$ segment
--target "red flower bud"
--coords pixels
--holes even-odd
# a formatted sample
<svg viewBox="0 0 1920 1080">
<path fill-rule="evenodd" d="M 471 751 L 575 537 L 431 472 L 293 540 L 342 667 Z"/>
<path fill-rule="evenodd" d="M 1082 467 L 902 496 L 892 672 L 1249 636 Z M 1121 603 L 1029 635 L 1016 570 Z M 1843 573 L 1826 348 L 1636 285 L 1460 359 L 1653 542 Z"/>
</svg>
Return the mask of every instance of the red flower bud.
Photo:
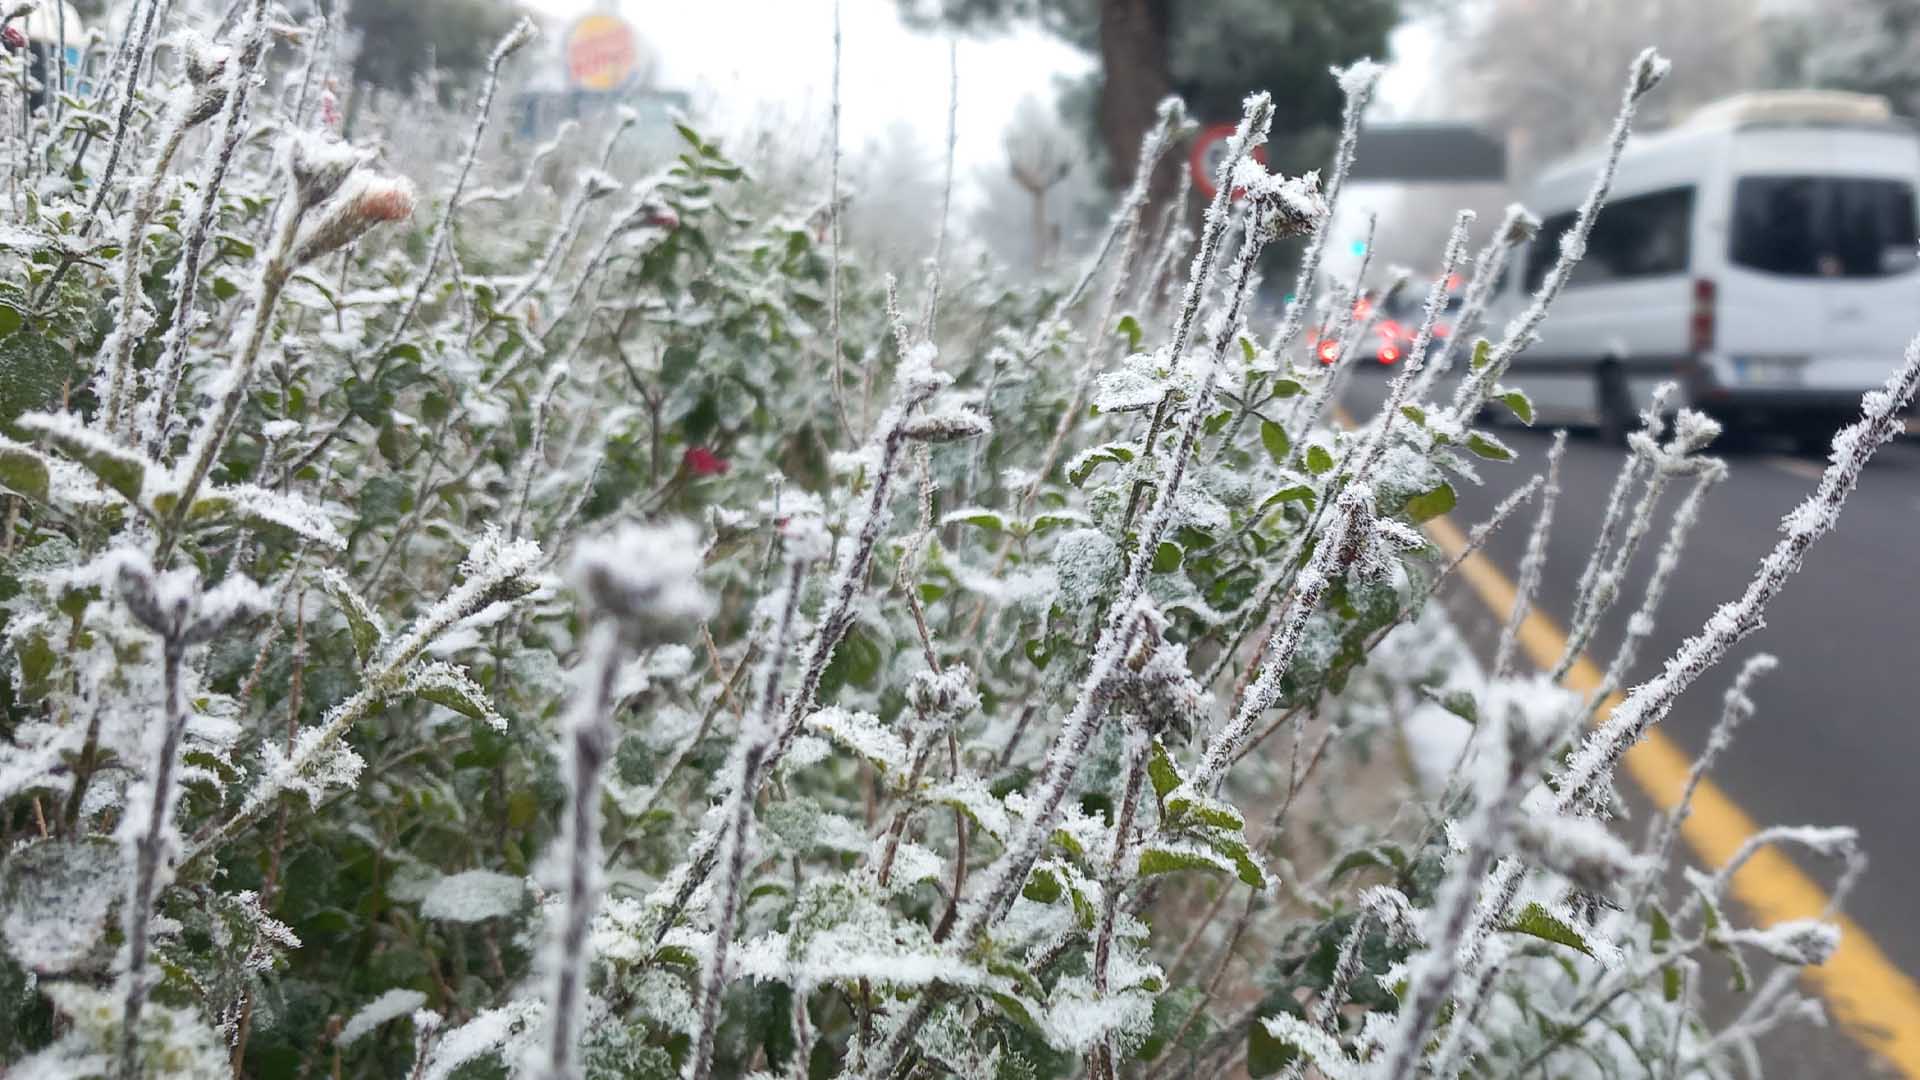
<svg viewBox="0 0 1920 1080">
<path fill-rule="evenodd" d="M 24 32 L 16 26 L 8 25 L 0 33 L 0 41 L 4 41 L 5 46 L 10 49 L 17 50 L 27 47 L 28 40 Z"/>
<path fill-rule="evenodd" d="M 707 448 L 701 447 L 689 447 L 683 456 L 683 468 L 697 476 L 708 476 L 725 474 L 730 469 L 730 464 Z"/>
</svg>

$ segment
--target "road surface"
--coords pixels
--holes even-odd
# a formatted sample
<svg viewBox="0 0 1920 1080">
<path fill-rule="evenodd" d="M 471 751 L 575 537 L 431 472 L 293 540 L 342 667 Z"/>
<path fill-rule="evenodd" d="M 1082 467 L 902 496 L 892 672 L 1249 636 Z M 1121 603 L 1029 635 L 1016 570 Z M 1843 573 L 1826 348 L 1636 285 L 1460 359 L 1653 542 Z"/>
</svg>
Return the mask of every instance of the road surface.
<svg viewBox="0 0 1920 1080">
<path fill-rule="evenodd" d="M 1834 530 L 1814 547 L 1803 567 L 1767 612 L 1767 625 L 1684 696 L 1663 729 L 1690 754 L 1698 754 L 1719 712 L 1721 694 L 1746 656 L 1769 651 L 1782 663 L 1754 689 L 1758 708 L 1713 773 L 1721 788 L 1759 824 L 1855 825 L 1872 862 L 1848 904 L 1848 910 L 1903 973 L 1920 978 L 1920 783 L 1920 719 L 1914 706 L 1920 675 L 1920 444 L 1905 438 L 1879 451 Z M 1778 519 L 1812 491 L 1825 461 L 1761 445 L 1721 450 L 1732 470 L 1709 497 L 1628 686 L 1646 680 L 1719 605 L 1738 597 L 1777 537 Z M 1624 451 L 1574 431 L 1562 467 L 1562 487 L 1538 604 L 1563 627 Z M 1847 1038 L 1800 1027 L 1769 1043 L 1770 1076 L 1855 1076 L 1881 1074 Z M 1499 498 L 1543 467 L 1551 432 L 1507 427 L 1498 432 L 1518 453 L 1514 464 L 1483 463 L 1484 488 L 1456 482 L 1461 500 L 1451 519 L 1463 529 L 1486 518 Z M 1588 651 L 1603 668 L 1617 647 L 1627 617 L 1637 605 L 1680 489 L 1670 490 L 1617 602 Z M 1449 588 L 1448 607 L 1484 662 L 1489 657 L 1505 613 L 1490 613 L 1468 588 Z M 1529 509 L 1492 538 L 1486 552 L 1504 573 L 1515 578 L 1533 516 Z M 1367 417 L 1384 395 L 1386 380 L 1376 375 L 1358 379 L 1346 395 L 1349 411 Z M 1824 884 L 1831 884 L 1835 868 L 1796 852 L 1795 863 Z M 1643 822 L 1634 822 L 1628 835 L 1642 836 Z"/>
</svg>

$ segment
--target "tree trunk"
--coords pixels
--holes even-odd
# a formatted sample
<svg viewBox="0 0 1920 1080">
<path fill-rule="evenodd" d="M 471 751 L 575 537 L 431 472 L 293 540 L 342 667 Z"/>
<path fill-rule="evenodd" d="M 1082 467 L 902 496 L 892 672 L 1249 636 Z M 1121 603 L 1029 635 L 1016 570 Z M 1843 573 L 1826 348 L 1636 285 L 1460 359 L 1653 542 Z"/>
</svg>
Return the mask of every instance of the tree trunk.
<svg viewBox="0 0 1920 1080">
<path fill-rule="evenodd" d="M 1119 190 L 1131 183 L 1142 140 L 1153 125 L 1159 101 L 1172 91 L 1168 60 L 1168 32 L 1172 0 L 1099 0 L 1099 45 L 1103 74 L 1098 111 L 1100 131 L 1107 157 L 1110 185 Z M 1181 156 L 1170 153 L 1164 158 L 1150 185 L 1149 208 L 1161 205 L 1172 195 Z"/>
</svg>

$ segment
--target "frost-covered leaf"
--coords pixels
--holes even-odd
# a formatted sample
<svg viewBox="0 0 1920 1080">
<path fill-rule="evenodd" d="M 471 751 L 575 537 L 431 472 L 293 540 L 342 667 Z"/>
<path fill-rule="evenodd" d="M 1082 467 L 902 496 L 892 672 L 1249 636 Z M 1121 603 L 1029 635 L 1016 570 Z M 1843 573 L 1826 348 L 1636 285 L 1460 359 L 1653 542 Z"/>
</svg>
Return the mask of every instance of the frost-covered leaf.
<svg viewBox="0 0 1920 1080">
<path fill-rule="evenodd" d="M 942 527 L 958 524 L 969 524 L 993 532 L 1001 532 L 1006 530 L 1008 524 L 999 512 L 983 508 L 975 507 L 949 512 L 941 517 L 940 522 Z"/>
<path fill-rule="evenodd" d="M 1262 420 L 1260 430 L 1261 440 L 1271 459 L 1276 464 L 1284 464 L 1291 452 L 1291 443 L 1283 426 L 1271 420 Z"/>
<path fill-rule="evenodd" d="M 130 503 L 138 505 L 150 464 L 146 457 L 88 426 L 76 415 L 69 413 L 30 413 L 19 418 L 18 425 L 23 430 L 42 435 L 68 458 L 81 466 Z"/>
<path fill-rule="evenodd" d="M 386 645 L 387 633 L 383 619 L 352 587 L 343 574 L 331 568 L 322 571 L 320 578 L 323 589 L 334 601 L 348 623 L 351 638 L 357 658 L 363 666 Z"/>
<path fill-rule="evenodd" d="M 24 843 L 14 849 L 0 866 L 0 934 L 16 963 L 29 972 L 52 974 L 73 970 L 89 958 L 102 941 L 110 908 L 124 896 L 124 861 L 116 845 L 105 839 L 88 838 L 69 840 L 55 838 Z"/>
<path fill-rule="evenodd" d="M 50 479 L 48 464 L 40 455 L 28 447 L 0 438 L 0 488 L 44 504 L 49 501 Z"/>
<path fill-rule="evenodd" d="M 1430 490 L 1415 495 L 1408 499 L 1404 507 L 1405 514 L 1416 522 L 1424 522 L 1445 514 L 1452 510 L 1458 501 L 1452 485 L 1444 482 Z"/>
<path fill-rule="evenodd" d="M 1322 475 L 1332 469 L 1334 462 L 1331 452 L 1323 445 L 1317 442 L 1309 445 L 1305 453 L 1305 463 L 1310 473 L 1316 476 Z"/>
<path fill-rule="evenodd" d="M 806 727 L 872 763 L 885 775 L 902 781 L 906 775 L 909 765 L 909 749 L 901 738 L 882 724 L 876 715 L 865 712 L 850 712 L 837 706 L 820 710 L 808 716 L 805 722 Z"/>
<path fill-rule="evenodd" d="M 485 692 L 461 668 L 443 661 L 431 661 L 416 665 L 410 672 L 400 691 L 401 695 L 411 695 L 448 708 L 471 719 L 481 720 L 497 731 L 504 731 L 509 724 L 493 707 Z"/>
<path fill-rule="evenodd" d="M 470 870 L 445 876 L 434 882 L 421 902 L 421 915 L 426 918 L 457 922 L 478 922 L 510 915 L 518 910 L 525 892 L 525 882 L 520 878 L 487 870 Z"/>
<path fill-rule="evenodd" d="M 1495 398 L 1505 404 L 1514 415 L 1524 424 L 1531 426 L 1534 418 L 1534 408 L 1530 398 L 1523 390 L 1501 387 L 1496 387 L 1494 393 Z"/>
<path fill-rule="evenodd" d="M 1590 957 L 1598 958 L 1598 954 L 1583 934 L 1567 921 L 1557 916 L 1540 903 L 1532 902 L 1509 918 L 1502 928 L 1508 932 L 1523 934 L 1572 948 Z"/>
<path fill-rule="evenodd" d="M 1191 842 L 1154 841 L 1142 847 L 1136 872 L 1142 877 L 1188 870 L 1208 870 L 1234 875 L 1238 869 L 1233 861 L 1210 847 Z"/>
<path fill-rule="evenodd" d="M 1491 460 L 1512 461 L 1515 453 L 1498 439 L 1480 432 L 1472 432 L 1467 436 L 1466 445 L 1475 455 Z"/>
<path fill-rule="evenodd" d="M 1282 1013 L 1261 1019 L 1260 1025 L 1282 1048 L 1290 1048 L 1309 1062 L 1324 1080 L 1362 1080 L 1364 1069 L 1347 1054 L 1336 1039 L 1319 1028 L 1289 1013 Z"/>
<path fill-rule="evenodd" d="M 409 1015 L 426 1004 L 428 996 L 417 990 L 396 988 L 388 990 L 356 1012 L 341 1028 L 334 1040 L 336 1046 L 348 1046 L 390 1020 Z"/>
<path fill-rule="evenodd" d="M 1109 443 L 1090 448 L 1080 453 L 1068 462 L 1066 472 L 1070 483 L 1077 487 L 1082 486 L 1097 466 L 1103 463 L 1129 463 L 1136 457 L 1136 449 L 1131 443 Z"/>
</svg>

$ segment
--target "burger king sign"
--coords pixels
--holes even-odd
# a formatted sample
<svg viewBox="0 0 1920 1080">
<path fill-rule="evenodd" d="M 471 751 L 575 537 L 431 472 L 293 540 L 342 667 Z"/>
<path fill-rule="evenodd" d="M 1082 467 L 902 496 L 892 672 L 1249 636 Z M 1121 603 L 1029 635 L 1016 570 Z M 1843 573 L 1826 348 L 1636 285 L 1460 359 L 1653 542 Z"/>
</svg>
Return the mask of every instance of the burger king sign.
<svg viewBox="0 0 1920 1080">
<path fill-rule="evenodd" d="M 603 13 L 587 14 L 572 24 L 565 38 L 564 55 L 570 83 L 576 88 L 591 91 L 607 91 L 619 88 L 633 76 L 638 65 L 639 52 L 636 38 L 630 26 L 617 16 Z"/>
</svg>

